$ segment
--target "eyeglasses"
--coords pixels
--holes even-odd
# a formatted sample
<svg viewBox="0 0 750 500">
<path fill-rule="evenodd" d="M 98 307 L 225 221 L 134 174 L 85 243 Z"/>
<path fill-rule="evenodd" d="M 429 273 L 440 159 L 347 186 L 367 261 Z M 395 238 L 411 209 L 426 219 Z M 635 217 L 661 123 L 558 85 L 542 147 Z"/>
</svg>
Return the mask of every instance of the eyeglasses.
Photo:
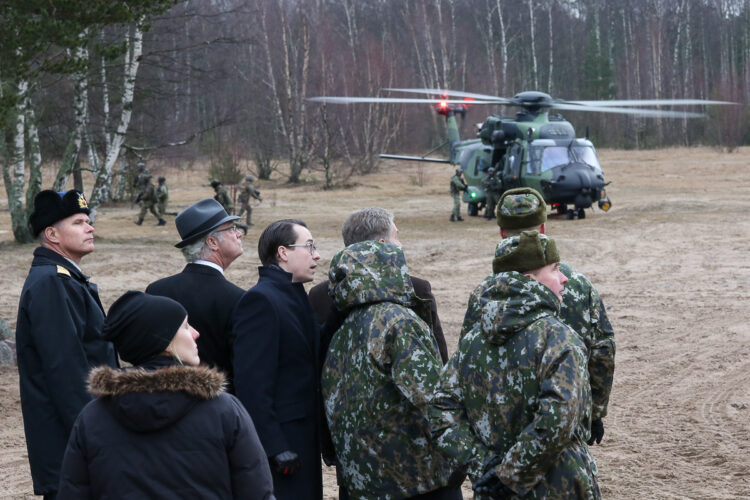
<svg viewBox="0 0 750 500">
<path fill-rule="evenodd" d="M 232 226 L 226 228 L 213 231 L 212 234 L 214 234 L 226 231 L 230 231 L 230 230 L 237 234 L 241 234 L 241 229 L 237 226 L 236 225 L 232 225 Z"/>
<path fill-rule="evenodd" d="M 309 243 L 299 244 L 295 244 L 283 245 L 286 247 L 307 247 L 311 255 L 314 255 L 317 250 L 316 246 L 314 242 L 307 242 Z"/>
</svg>

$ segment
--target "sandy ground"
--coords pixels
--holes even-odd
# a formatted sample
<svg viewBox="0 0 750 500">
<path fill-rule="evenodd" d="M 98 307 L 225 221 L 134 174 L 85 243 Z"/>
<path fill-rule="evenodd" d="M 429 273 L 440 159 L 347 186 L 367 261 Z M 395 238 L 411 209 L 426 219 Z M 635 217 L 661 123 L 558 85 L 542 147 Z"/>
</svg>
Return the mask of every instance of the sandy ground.
<svg viewBox="0 0 750 500">
<path fill-rule="evenodd" d="M 750 328 L 747 323 L 750 306 L 749 223 L 746 214 L 750 206 L 750 147 L 729 155 L 709 149 L 673 149 L 657 151 L 600 151 L 614 205 L 609 213 L 590 209 L 585 220 L 568 221 L 554 216 L 548 223 L 548 233 L 557 239 L 562 259 L 583 271 L 603 295 L 617 338 L 617 365 L 603 444 L 591 448 L 600 468 L 600 486 L 606 498 L 750 498 Z M 387 164 L 380 173 L 357 179 L 351 188 L 324 192 L 316 182 L 292 188 L 276 181 L 259 184 L 266 200 L 255 210 L 255 226 L 245 240 L 246 253 L 229 268 L 228 278 L 243 287 L 251 287 L 257 279 L 257 235 L 268 222 L 288 216 L 307 220 L 323 257 L 316 281 L 323 279 L 330 258 L 341 246 L 339 228 L 348 211 L 365 206 L 383 206 L 393 209 L 412 274 L 431 280 L 450 351 L 454 351 L 469 291 L 491 270 L 491 256 L 498 237 L 496 225 L 478 217 L 450 225 L 449 166 L 426 166 L 424 185 L 418 185 L 419 171 L 415 164 Z M 97 223 L 97 250 L 82 261 L 83 270 L 99 285 L 105 308 L 127 289 L 143 289 L 149 282 L 182 269 L 182 256 L 171 245 L 178 240 L 171 217 L 167 227 L 156 227 L 152 217 L 140 227 L 134 225 L 135 211 L 124 205 L 104 208 Z M 17 372 L 14 368 L 0 368 L 0 498 L 32 498 L 32 491 L 20 412 Z M 8 231 L 0 234 L 3 271 L 0 275 L 0 315 L 14 326 L 17 304 L 34 245 L 17 246 Z M 173 211 L 203 197 L 212 196 L 204 171 L 163 169 L 171 189 Z M 325 498 L 336 498 L 335 476 L 325 469 Z M 9 229 L 7 200 L 0 198 L 0 231 Z"/>
</svg>

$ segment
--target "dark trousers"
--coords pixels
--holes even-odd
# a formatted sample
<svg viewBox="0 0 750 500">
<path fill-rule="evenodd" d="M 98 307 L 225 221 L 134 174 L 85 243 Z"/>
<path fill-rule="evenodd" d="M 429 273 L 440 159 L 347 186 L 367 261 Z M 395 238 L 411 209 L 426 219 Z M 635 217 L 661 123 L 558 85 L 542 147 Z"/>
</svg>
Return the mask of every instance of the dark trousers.
<svg viewBox="0 0 750 500">
<path fill-rule="evenodd" d="M 463 498 L 460 486 L 454 487 L 447 486 L 442 488 L 423 494 L 412 497 L 409 497 L 413 500 L 462 500 Z"/>
</svg>

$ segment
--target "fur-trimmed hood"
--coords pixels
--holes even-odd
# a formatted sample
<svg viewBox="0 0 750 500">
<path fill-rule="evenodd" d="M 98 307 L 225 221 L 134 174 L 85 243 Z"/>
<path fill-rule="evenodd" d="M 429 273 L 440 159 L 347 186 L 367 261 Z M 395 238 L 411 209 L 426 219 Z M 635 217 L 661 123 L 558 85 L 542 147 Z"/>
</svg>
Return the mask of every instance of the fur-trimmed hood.
<svg viewBox="0 0 750 500">
<path fill-rule="evenodd" d="M 96 397 L 118 396 L 129 393 L 182 392 L 199 399 L 211 399 L 216 397 L 224 391 L 225 379 L 224 375 L 213 369 L 206 367 L 170 366 L 156 370 L 149 370 L 142 368 L 132 368 L 121 370 L 114 369 L 104 366 L 92 369 L 88 380 L 89 392 Z"/>
<path fill-rule="evenodd" d="M 90 393 L 99 398 L 112 415 L 130 430 L 137 432 L 151 432 L 165 428 L 179 420 L 200 402 L 218 397 L 224 390 L 225 376 L 212 368 L 174 365 L 152 369 L 141 367 L 122 369 L 114 369 L 107 367 L 97 367 L 90 372 L 88 383 Z"/>
</svg>

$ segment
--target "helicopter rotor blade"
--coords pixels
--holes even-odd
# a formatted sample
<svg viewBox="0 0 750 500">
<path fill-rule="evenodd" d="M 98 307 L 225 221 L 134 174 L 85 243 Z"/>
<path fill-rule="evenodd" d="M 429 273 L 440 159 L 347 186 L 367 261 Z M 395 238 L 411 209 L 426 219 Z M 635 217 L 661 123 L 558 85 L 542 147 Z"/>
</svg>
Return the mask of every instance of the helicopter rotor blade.
<svg viewBox="0 0 750 500">
<path fill-rule="evenodd" d="M 601 106 L 586 106 L 567 104 L 554 103 L 549 108 L 575 111 L 594 112 L 599 112 L 636 115 L 652 117 L 687 118 L 706 118 L 705 114 L 701 113 L 677 111 L 643 109 L 637 108 L 624 108 Z"/>
<path fill-rule="evenodd" d="M 496 104 L 495 102 L 473 101 L 442 99 L 412 98 L 395 98 L 373 97 L 311 97 L 306 100 L 317 102 L 336 104 L 369 103 L 417 103 L 438 104 L 442 103 L 451 104 Z"/>
<path fill-rule="evenodd" d="M 509 99 L 503 97 L 457 91 L 450 90 L 430 89 L 406 88 L 385 88 L 381 90 L 399 92 L 433 94 L 444 96 L 463 97 L 475 99 L 479 99 L 483 101 L 492 101 L 492 103 L 501 104 L 509 104 L 513 102 Z"/>
<path fill-rule="evenodd" d="M 709 100 L 687 99 L 655 99 L 653 100 L 611 100 L 589 101 L 573 101 L 567 100 L 555 101 L 565 104 L 573 104 L 587 106 L 671 106 L 694 105 L 738 105 L 734 102 Z"/>
</svg>

